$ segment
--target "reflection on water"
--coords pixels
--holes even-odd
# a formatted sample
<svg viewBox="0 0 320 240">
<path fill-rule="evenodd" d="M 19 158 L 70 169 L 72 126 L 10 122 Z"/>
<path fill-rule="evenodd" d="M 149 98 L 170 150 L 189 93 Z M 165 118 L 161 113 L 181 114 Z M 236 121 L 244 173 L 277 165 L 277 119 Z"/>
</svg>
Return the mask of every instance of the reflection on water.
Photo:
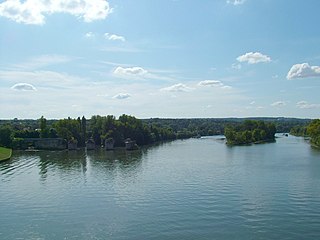
<svg viewBox="0 0 320 240">
<path fill-rule="evenodd" d="M 100 171 L 107 170 L 107 172 L 113 171 L 134 172 L 139 172 L 139 170 L 143 156 L 147 154 L 148 148 L 143 148 L 143 149 L 132 151 L 127 151 L 123 149 L 120 149 L 112 151 L 106 151 L 103 149 L 98 149 L 94 151 L 79 150 L 75 151 L 39 151 L 35 152 L 17 151 L 14 154 L 11 160 L 0 165 L 0 173 L 4 175 L 13 174 L 19 171 L 23 168 L 24 170 L 29 167 L 34 167 L 36 164 L 39 168 L 39 174 L 41 181 L 45 181 L 49 173 L 50 174 L 75 174 L 82 172 L 85 176 L 89 168 L 93 171 Z"/>
<path fill-rule="evenodd" d="M 221 136 L 170 142 L 129 152 L 122 149 L 107 151 L 100 149 L 93 151 L 63 151 L 15 152 L 11 160 L 0 164 L 0 240 L 23 239 L 204 239 L 319 239 L 320 232 L 320 151 L 312 148 L 302 138 L 288 137 L 278 137 L 275 143 L 236 147 L 227 147 Z"/>
</svg>

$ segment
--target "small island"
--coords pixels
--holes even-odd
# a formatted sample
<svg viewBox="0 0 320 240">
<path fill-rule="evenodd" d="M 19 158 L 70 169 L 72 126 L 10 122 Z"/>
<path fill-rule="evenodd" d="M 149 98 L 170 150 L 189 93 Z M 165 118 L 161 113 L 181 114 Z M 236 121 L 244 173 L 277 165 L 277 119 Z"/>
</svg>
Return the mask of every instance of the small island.
<svg viewBox="0 0 320 240">
<path fill-rule="evenodd" d="M 267 142 L 274 141 L 275 139 L 276 128 L 274 123 L 267 123 L 263 121 L 245 120 L 242 124 L 236 125 L 232 125 L 226 126 L 224 133 L 226 137 L 228 145 L 245 145 L 255 143 L 262 143 Z"/>
</svg>

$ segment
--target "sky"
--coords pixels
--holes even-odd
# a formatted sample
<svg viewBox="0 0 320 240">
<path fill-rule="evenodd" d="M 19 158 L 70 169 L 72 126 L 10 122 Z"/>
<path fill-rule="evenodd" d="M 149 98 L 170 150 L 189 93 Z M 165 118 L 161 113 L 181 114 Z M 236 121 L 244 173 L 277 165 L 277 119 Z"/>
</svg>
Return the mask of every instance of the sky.
<svg viewBox="0 0 320 240">
<path fill-rule="evenodd" d="M 320 0 L 294 0 L 290 1 L 268 0 L 139 0 L 0 0 L 0 119 L 37 119 L 44 115 L 47 119 L 99 115 L 116 115 L 127 114 L 142 118 L 160 117 L 165 118 L 210 118 L 233 117 L 283 117 L 320 118 L 320 30 Z"/>
</svg>

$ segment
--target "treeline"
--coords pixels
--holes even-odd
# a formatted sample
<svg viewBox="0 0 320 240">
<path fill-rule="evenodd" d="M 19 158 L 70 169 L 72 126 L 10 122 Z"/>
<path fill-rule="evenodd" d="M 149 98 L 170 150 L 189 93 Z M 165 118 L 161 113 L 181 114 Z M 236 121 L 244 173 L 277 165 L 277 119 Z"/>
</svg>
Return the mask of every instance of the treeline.
<svg viewBox="0 0 320 240">
<path fill-rule="evenodd" d="M 178 138 L 177 134 L 169 127 L 164 127 L 153 124 L 149 125 L 142 122 L 141 120 L 131 116 L 123 114 L 117 120 L 115 116 L 110 115 L 106 116 L 93 116 L 88 120 L 84 117 L 75 119 L 69 118 L 51 121 L 50 123 L 42 116 L 38 121 L 38 126 L 32 125 L 22 124 L 17 121 L 14 121 L 10 124 L 5 124 L 0 126 L 0 145 L 15 148 L 19 148 L 24 138 L 62 138 L 68 141 L 72 141 L 77 143 L 78 147 L 84 147 L 87 140 L 89 139 L 93 139 L 96 145 L 103 145 L 105 140 L 112 138 L 115 146 L 123 146 L 125 139 L 130 138 L 135 141 L 139 145 L 151 144 L 160 141 L 173 140 Z"/>
<path fill-rule="evenodd" d="M 290 131 L 290 134 L 296 136 L 307 137 L 308 135 L 307 130 L 307 126 L 309 125 L 305 124 L 307 125 L 300 125 L 292 127 Z"/>
<path fill-rule="evenodd" d="M 205 118 L 183 119 L 163 119 L 159 118 L 143 119 L 142 121 L 147 124 L 155 124 L 161 126 L 165 126 L 173 129 L 173 131 L 180 135 L 194 136 L 198 135 L 203 136 L 207 136 L 224 134 L 225 126 L 232 126 L 236 127 L 242 123 L 247 120 L 259 121 L 263 121 L 266 123 L 273 123 L 276 128 L 276 132 L 281 133 L 289 133 L 292 128 L 296 126 L 305 126 L 311 122 L 311 119 L 286 118 L 282 117 L 277 118 L 269 117 L 258 117 L 254 118 Z"/>
<path fill-rule="evenodd" d="M 227 140 L 227 144 L 232 145 L 237 145 L 254 143 L 274 140 L 275 138 L 276 128 L 274 123 L 265 123 L 264 121 L 246 120 L 242 123 L 242 124 L 234 126 L 235 125 L 230 125 L 226 127 L 224 133 Z"/>
<path fill-rule="evenodd" d="M 86 141 L 92 137 L 97 145 L 103 144 L 104 140 L 110 138 L 115 139 L 115 146 L 122 146 L 124 139 L 129 138 L 136 140 L 138 145 L 143 145 L 153 143 L 159 141 L 188 138 L 196 136 L 206 136 L 224 134 L 226 126 L 236 129 L 241 129 L 241 125 L 245 120 L 263 121 L 267 124 L 272 123 L 276 128 L 277 132 L 307 131 L 302 129 L 306 127 L 311 121 L 310 119 L 282 118 L 205 118 L 183 119 L 163 119 L 159 118 L 143 119 L 138 119 L 132 116 L 123 115 L 118 118 L 112 115 L 104 116 L 95 115 L 88 119 L 84 117 L 60 119 L 60 120 L 55 119 L 48 120 L 43 117 L 37 120 L 28 119 L 26 120 L 15 119 L 11 120 L 0 120 L 0 145 L 17 147 L 24 138 L 61 138 L 76 141 L 79 147 L 84 146 Z M 258 134 L 256 130 L 254 140 L 258 140 Z M 239 138 L 249 139 L 249 134 L 245 133 L 248 135 Z M 265 134 L 261 131 L 261 138 Z"/>
</svg>

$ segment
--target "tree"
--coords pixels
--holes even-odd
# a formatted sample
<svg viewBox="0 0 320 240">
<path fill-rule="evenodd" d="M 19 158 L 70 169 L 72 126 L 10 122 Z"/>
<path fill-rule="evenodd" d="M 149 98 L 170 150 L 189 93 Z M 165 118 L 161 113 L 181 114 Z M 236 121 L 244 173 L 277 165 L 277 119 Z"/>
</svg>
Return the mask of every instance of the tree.
<svg viewBox="0 0 320 240">
<path fill-rule="evenodd" d="M 307 130 L 308 135 L 311 137 L 311 143 L 317 146 L 320 146 L 320 119 L 315 119 L 317 120 L 314 120 L 308 125 Z"/>
<path fill-rule="evenodd" d="M 42 116 L 41 115 L 40 122 L 40 137 L 43 138 L 47 138 L 49 134 L 49 130 L 47 126 L 47 120 Z"/>
<path fill-rule="evenodd" d="M 10 126 L 6 125 L 2 126 L 0 126 L 0 146 L 9 147 L 11 147 L 12 141 L 13 139 L 12 134 L 13 136 L 12 132 L 12 128 Z"/>
<path fill-rule="evenodd" d="M 54 125 L 54 129 L 55 127 L 58 136 L 69 141 L 72 139 L 74 139 L 79 143 L 81 139 L 80 128 L 80 127 L 79 123 L 77 119 L 72 119 L 69 117 L 68 119 L 64 119 L 58 120 Z"/>
<path fill-rule="evenodd" d="M 242 123 L 242 124 L 235 126 L 227 126 L 225 129 L 225 135 L 227 139 L 227 143 L 230 144 L 245 144 L 257 142 L 262 141 L 273 140 L 275 135 L 276 131 L 275 125 L 272 123 L 265 123 L 262 121 L 247 120 Z"/>
<path fill-rule="evenodd" d="M 87 130 L 86 126 L 87 122 L 85 117 L 83 116 L 81 120 L 81 132 L 83 143 L 85 143 L 87 139 L 87 135 L 86 130 L 87 132 L 86 128 Z"/>
</svg>

